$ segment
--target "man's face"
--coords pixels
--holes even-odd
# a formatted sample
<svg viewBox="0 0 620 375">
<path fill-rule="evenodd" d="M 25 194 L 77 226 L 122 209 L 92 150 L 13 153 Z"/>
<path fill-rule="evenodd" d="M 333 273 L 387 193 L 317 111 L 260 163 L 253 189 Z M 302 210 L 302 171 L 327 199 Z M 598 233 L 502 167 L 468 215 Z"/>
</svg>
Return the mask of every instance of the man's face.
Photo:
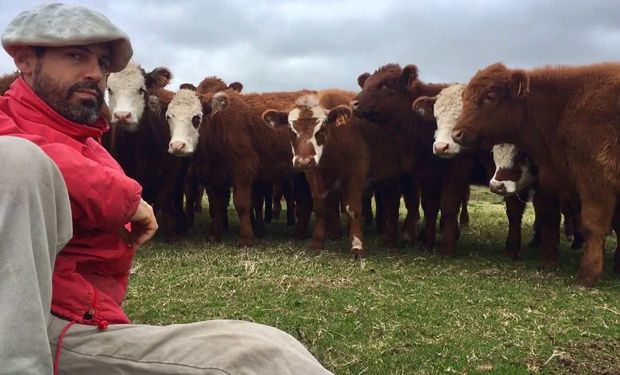
<svg viewBox="0 0 620 375">
<path fill-rule="evenodd" d="M 109 71 L 110 61 L 110 51 L 107 44 L 94 44 L 82 46 L 46 48 L 42 55 L 36 56 L 36 64 L 31 77 L 31 85 L 36 94 L 40 97 L 57 112 L 69 120 L 86 125 L 93 124 L 100 117 L 100 110 L 104 100 L 104 92 Z"/>
</svg>

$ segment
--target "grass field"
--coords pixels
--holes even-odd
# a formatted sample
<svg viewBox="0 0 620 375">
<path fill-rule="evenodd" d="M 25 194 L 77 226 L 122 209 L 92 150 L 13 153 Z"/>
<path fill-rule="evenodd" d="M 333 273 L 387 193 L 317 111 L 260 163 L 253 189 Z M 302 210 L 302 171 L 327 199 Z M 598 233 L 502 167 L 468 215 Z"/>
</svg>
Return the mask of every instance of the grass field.
<svg viewBox="0 0 620 375">
<path fill-rule="evenodd" d="M 537 250 L 524 247 L 521 260 L 513 261 L 501 256 L 507 225 L 502 199 L 483 189 L 473 189 L 470 205 L 471 225 L 463 231 L 457 247 L 457 256 L 449 259 L 414 248 L 384 248 L 374 229 L 368 231 L 366 245 L 369 256 L 362 262 L 355 263 L 347 251 L 347 241 L 328 242 L 328 250 L 316 256 L 305 253 L 307 241 L 293 241 L 283 218 L 269 225 L 269 234 L 252 249 L 238 249 L 235 239 L 238 228 L 233 210 L 231 230 L 222 244 L 206 242 L 206 220 L 201 218 L 187 239 L 175 244 L 164 243 L 159 237 L 142 248 L 137 256 L 125 305 L 128 314 L 136 323 L 167 324 L 213 319 L 242 319 L 275 326 L 297 337 L 328 369 L 337 374 L 426 374 L 445 373 L 468 374 L 620 374 L 620 278 L 611 274 L 611 267 L 615 238 L 608 237 L 604 276 L 596 289 L 577 289 L 574 280 L 582 250 L 572 250 L 564 238 L 561 245 L 562 267 L 553 273 L 538 269 Z M 524 223 L 524 245 L 531 239 L 532 210 L 529 204 Z"/>
</svg>

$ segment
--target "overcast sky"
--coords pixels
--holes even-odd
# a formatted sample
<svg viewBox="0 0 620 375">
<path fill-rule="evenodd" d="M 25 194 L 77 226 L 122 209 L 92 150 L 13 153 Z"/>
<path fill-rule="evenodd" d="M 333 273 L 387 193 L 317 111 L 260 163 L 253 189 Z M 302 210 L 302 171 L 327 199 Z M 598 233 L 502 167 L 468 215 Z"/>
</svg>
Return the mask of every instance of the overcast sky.
<svg viewBox="0 0 620 375">
<path fill-rule="evenodd" d="M 132 0 L 108 1 L 91 0 L 66 2 L 83 5 L 102 12 L 131 37 L 135 60 L 148 70 L 158 66 L 170 67 L 175 77 L 170 87 L 176 89 L 183 82 L 197 83 L 207 75 L 216 75 L 228 82 L 241 81 L 245 91 L 276 91 L 306 88 L 317 89 L 333 87 L 357 90 L 357 77 L 364 72 L 372 72 L 386 63 L 417 64 L 422 80 L 430 82 L 467 81 L 477 70 L 500 60 L 511 67 L 527 68 L 550 64 L 583 64 L 620 59 L 620 0 L 521 0 L 517 1 L 489 0 L 448 1 L 444 0 L 312 0 L 289 1 L 231 0 L 209 1 L 190 0 L 160 1 Z M 3 1 L 0 23 L 1 30 L 20 12 L 36 7 L 41 1 Z M 14 64 L 6 53 L 0 53 L 0 72 L 14 71 Z"/>
</svg>

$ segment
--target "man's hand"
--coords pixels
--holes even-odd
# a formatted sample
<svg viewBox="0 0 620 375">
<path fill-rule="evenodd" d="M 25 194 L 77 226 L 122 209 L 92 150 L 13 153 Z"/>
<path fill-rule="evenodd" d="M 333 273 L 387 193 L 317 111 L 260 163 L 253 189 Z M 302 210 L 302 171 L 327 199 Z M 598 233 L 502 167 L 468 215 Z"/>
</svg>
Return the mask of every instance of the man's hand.
<svg viewBox="0 0 620 375">
<path fill-rule="evenodd" d="M 132 229 L 129 240 L 132 246 L 137 249 L 140 246 L 152 238 L 158 229 L 158 225 L 152 208 L 148 203 L 141 199 L 141 200 L 136 211 L 130 219 L 132 225 Z"/>
</svg>

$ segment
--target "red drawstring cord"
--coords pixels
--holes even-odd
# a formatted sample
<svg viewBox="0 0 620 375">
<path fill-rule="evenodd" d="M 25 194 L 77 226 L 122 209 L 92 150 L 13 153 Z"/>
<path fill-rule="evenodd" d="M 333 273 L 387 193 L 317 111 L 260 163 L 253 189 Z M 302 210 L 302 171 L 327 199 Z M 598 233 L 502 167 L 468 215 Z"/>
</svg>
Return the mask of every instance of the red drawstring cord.
<svg viewBox="0 0 620 375">
<path fill-rule="evenodd" d="M 63 341 L 64 341 L 64 337 L 66 333 L 71 326 L 77 322 L 77 321 L 74 320 L 67 324 L 63 329 L 60 334 L 58 338 L 56 349 L 54 364 L 53 374 L 58 375 L 58 371 L 60 355 Z"/>
<path fill-rule="evenodd" d="M 55 356 L 53 374 L 58 375 L 58 371 L 60 355 L 63 341 L 67 331 L 74 324 L 78 321 L 74 320 L 66 325 L 61 332 L 58 338 Z M 105 320 L 100 319 L 94 315 L 98 315 L 98 311 L 93 311 L 92 316 L 92 320 L 96 322 L 99 330 L 104 330 L 108 328 L 109 323 Z M 93 298 L 91 311 L 97 305 L 98 301 L 98 295 L 97 290 L 93 288 Z"/>
</svg>

